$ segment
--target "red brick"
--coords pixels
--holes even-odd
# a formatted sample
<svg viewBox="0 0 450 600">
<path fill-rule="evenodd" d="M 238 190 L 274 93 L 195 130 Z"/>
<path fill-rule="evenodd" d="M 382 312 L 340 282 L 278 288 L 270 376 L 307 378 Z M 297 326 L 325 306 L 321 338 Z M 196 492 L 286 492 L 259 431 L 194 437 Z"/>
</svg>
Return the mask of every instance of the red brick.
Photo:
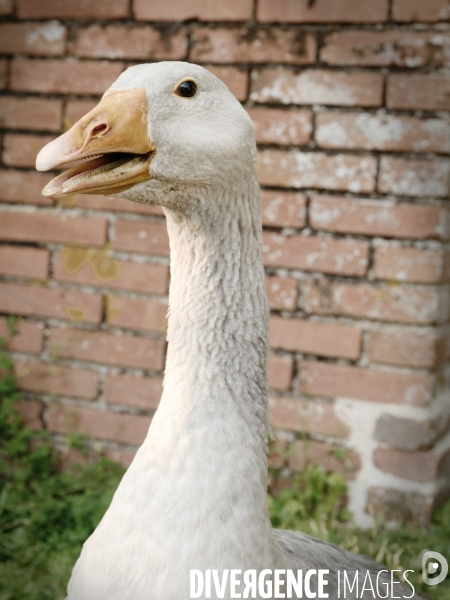
<svg viewBox="0 0 450 600">
<path fill-rule="evenodd" d="M 444 67 L 450 65 L 450 57 L 448 53 L 450 42 L 450 36 L 444 32 L 409 31 L 396 29 L 389 31 L 347 30 L 333 32 L 326 36 L 320 55 L 321 61 L 333 65 L 343 66 L 347 65 L 356 66 L 392 66 L 416 68 L 423 67 Z"/>
<path fill-rule="evenodd" d="M 108 297 L 107 310 L 107 323 L 112 326 L 119 327 L 164 333 L 166 329 L 168 305 L 165 303 L 157 301 L 127 298 L 112 295 Z"/>
<path fill-rule="evenodd" d="M 267 360 L 267 371 L 269 388 L 277 390 L 287 390 L 291 387 L 291 383 L 293 371 L 293 360 L 291 356 L 285 356 L 270 354 Z"/>
<path fill-rule="evenodd" d="M 89 112 L 98 104 L 98 100 L 68 100 L 66 104 L 65 115 L 64 122 L 66 130 L 73 126 L 74 124 Z"/>
<path fill-rule="evenodd" d="M 322 362 L 302 361 L 300 365 L 300 376 L 298 390 L 302 393 L 333 398 L 340 397 L 364 401 L 387 403 L 404 403 L 416 406 L 424 406 L 430 402 L 433 388 L 433 377 L 429 375 L 416 373 L 412 374 L 400 372 L 384 371 Z"/>
<path fill-rule="evenodd" d="M 234 67 L 228 66 L 202 65 L 224 83 L 240 102 L 246 101 L 248 93 L 248 72 Z"/>
<path fill-rule="evenodd" d="M 93 2 L 90 0 L 44 0 L 17 0 L 17 11 L 19 19 L 38 18 L 36 19 L 49 18 L 82 19 L 115 19 L 127 17 L 129 14 L 129 4 L 128 0 L 108 0 L 108 2 Z"/>
<path fill-rule="evenodd" d="M 102 316 L 102 298 L 98 296 L 72 291 L 14 284 L 2 283 L 0 287 L 0 311 L 15 315 L 34 316 L 73 320 L 83 322 L 100 323 Z"/>
<path fill-rule="evenodd" d="M 10 88 L 15 91 L 68 94 L 86 94 L 90 95 L 101 94 L 117 79 L 123 69 L 123 64 L 118 62 L 99 61 L 51 60 L 33 59 L 35 60 L 13 60 L 11 65 Z"/>
<path fill-rule="evenodd" d="M 376 363 L 418 368 L 429 368 L 434 367 L 437 361 L 436 352 L 437 336 L 435 332 L 431 330 L 421 331 L 403 329 L 386 329 L 371 331 L 369 335 L 367 352 L 370 361 Z"/>
<path fill-rule="evenodd" d="M 166 294 L 168 289 L 169 268 L 165 265 L 146 263 L 136 263 L 128 261 L 109 259 L 114 269 L 105 268 L 105 272 L 111 271 L 112 275 L 106 277 L 98 267 L 104 267 L 104 261 L 99 265 L 91 251 L 87 251 L 86 259 L 77 270 L 73 270 L 67 259 L 61 253 L 57 253 L 54 269 L 54 280 L 63 281 L 77 284 L 99 286 L 123 290 L 162 295 Z"/>
<path fill-rule="evenodd" d="M 32 428 L 33 430 L 38 431 L 44 428 L 44 424 L 42 418 L 44 410 L 44 404 L 38 400 L 32 399 L 21 399 L 15 404 L 15 408 L 22 418 L 25 425 Z"/>
<path fill-rule="evenodd" d="M 5 128 L 18 129 L 25 129 L 49 131 L 59 131 L 61 126 L 62 110 L 62 102 L 59 100 L 43 98 L 30 98 L 8 97 L 0 97 L 0 126 Z"/>
<path fill-rule="evenodd" d="M 116 249 L 132 252 L 169 256 L 169 244 L 167 231 L 165 223 L 155 222 L 147 222 L 118 219 L 116 223 L 115 237 L 115 241 L 114 245 Z"/>
<path fill-rule="evenodd" d="M 129 467 L 132 462 L 134 458 L 136 453 L 128 450 L 124 450 L 119 448 L 114 449 L 108 448 L 110 449 L 106 449 L 104 453 L 105 457 L 121 465 L 125 469 Z"/>
<path fill-rule="evenodd" d="M 418 248 L 406 248 L 395 246 L 380 246 L 375 248 L 374 273 L 376 278 L 405 282 L 422 283 L 429 284 L 440 283 L 443 279 L 443 270 L 444 256 L 442 252 L 437 250 L 425 250 Z"/>
<path fill-rule="evenodd" d="M 388 0 L 366 0 L 362 2 L 355 0 L 341 0 L 337 2 L 333 0 L 322 0 L 311 5 L 304 0 L 279 0 L 275 2 L 271 0 L 258 0 L 257 19 L 262 22 L 313 23 L 356 23 L 363 22 L 372 23 L 383 22 L 388 19 Z"/>
<path fill-rule="evenodd" d="M 6 133 L 3 139 L 3 148 L 2 159 L 4 164 L 8 166 L 30 167 L 34 167 L 38 152 L 47 144 L 54 139 L 54 136 L 41 136 L 25 134 L 20 134 Z M 48 176 L 48 181 L 50 180 L 52 176 Z"/>
<path fill-rule="evenodd" d="M 368 245 L 364 242 L 360 242 L 340 239 L 324 238 L 309 236 L 292 236 L 286 237 L 272 233 L 263 233 L 263 256 L 264 264 L 268 266 L 283 267 L 308 271 L 317 271 L 343 275 L 364 276 L 367 270 L 368 260 Z"/>
<path fill-rule="evenodd" d="M 426 4 L 421 0 L 393 0 L 392 13 L 393 20 L 412 22 L 410 21 L 431 22 L 450 20 L 450 5 L 449 0 L 429 0 Z"/>
<path fill-rule="evenodd" d="M 190 54 L 190 61 L 194 62 L 233 63 L 266 63 L 307 64 L 314 63 L 316 59 L 317 44 L 314 35 L 298 29 L 285 30 L 277 28 L 250 28 L 246 27 L 236 28 L 216 28 L 200 27 L 193 32 Z"/>
<path fill-rule="evenodd" d="M 0 318 L 0 337 L 5 341 L 7 350 L 28 353 L 41 353 L 43 346 L 43 326 L 42 324 L 29 321 L 21 320 L 14 324 L 15 332 L 9 327 L 5 318 Z"/>
<path fill-rule="evenodd" d="M 272 316 L 270 320 L 269 333 L 269 344 L 271 348 L 316 355 L 357 360 L 360 354 L 361 342 L 361 330 L 354 327 L 331 323 L 315 322 L 296 319 L 290 319 Z"/>
<path fill-rule="evenodd" d="M 258 152 L 258 168 L 259 180 L 262 185 L 299 188 L 313 188 L 360 193 L 369 193 L 374 191 L 376 166 L 376 159 L 371 156 L 339 155 L 330 156 L 319 152 L 288 151 L 267 149 Z"/>
<path fill-rule="evenodd" d="M 429 525 L 433 510 L 433 497 L 420 494 L 413 492 L 406 492 L 391 488 L 372 487 L 368 489 L 366 511 L 371 515 L 380 518 L 383 522 L 390 521 L 395 521 L 400 524 L 406 523 L 426 529 Z"/>
<path fill-rule="evenodd" d="M 306 214 L 306 196 L 301 193 L 261 190 L 262 212 L 262 222 L 264 226 L 271 227 L 281 227 L 279 228 L 290 227 L 300 229 L 304 227 Z"/>
<path fill-rule="evenodd" d="M 379 73 L 363 72 L 352 72 L 321 70 L 308 70 L 297 73 L 289 69 L 275 68 L 269 68 L 252 71 L 250 100 L 257 103 L 302 104 L 321 104 L 335 106 L 382 106 L 383 75 Z"/>
<path fill-rule="evenodd" d="M 50 330 L 49 344 L 50 350 L 58 357 L 75 359 L 83 361 L 155 370 L 159 371 L 163 369 L 164 364 L 165 342 L 161 340 L 116 335 L 99 331 L 95 332 L 54 328 Z"/>
<path fill-rule="evenodd" d="M 325 469 L 328 473 L 339 473 L 344 475 L 348 479 L 353 479 L 356 471 L 360 469 L 361 465 L 360 457 L 357 452 L 353 451 L 344 450 L 328 444 L 311 440 L 297 440 L 293 445 L 289 458 L 289 467 L 295 472 L 303 472 L 307 466 L 320 466 Z"/>
<path fill-rule="evenodd" d="M 312 112 L 308 110 L 288 110 L 260 107 L 247 108 L 247 112 L 253 121 L 255 126 L 256 141 L 261 144 L 306 145 L 311 140 L 312 124 Z"/>
<path fill-rule="evenodd" d="M 315 139 L 319 147 L 337 149 L 343 148 L 348 149 L 378 150 L 416 152 L 429 152 L 446 153 L 450 152 L 450 122 L 437 119 L 422 119 L 415 117 L 360 113 L 348 113 L 330 112 L 317 114 Z"/>
<path fill-rule="evenodd" d="M 91 400 L 96 398 L 98 391 L 98 377 L 97 373 L 91 370 L 76 368 L 76 369 L 52 363 L 28 362 L 17 361 L 16 368 L 17 382 L 19 389 L 31 392 L 81 398 Z"/>
<path fill-rule="evenodd" d="M 75 433 L 87 435 L 94 438 L 103 439 L 136 446 L 143 442 L 147 433 L 151 420 L 148 416 L 112 412 L 76 406 L 51 405 L 48 416 L 48 429 L 52 432 L 64 434 L 69 433 Z"/>
<path fill-rule="evenodd" d="M 109 25 L 105 27 L 95 24 L 78 30 L 72 48 L 72 54 L 82 57 L 88 57 L 114 59 L 182 60 L 186 58 L 188 45 L 186 30 L 170 29 L 159 30 L 153 27 L 129 27 L 122 25 Z"/>
<path fill-rule="evenodd" d="M 304 286 L 304 308 L 307 313 L 330 315 L 343 315 L 355 318 L 365 318 L 390 322 L 429 324 L 442 321 L 446 317 L 445 312 L 446 297 L 441 290 L 435 288 L 427 290 L 397 285 L 374 285 L 363 283 L 358 284 L 332 283 L 323 280 L 321 281 L 307 282 Z"/>
<path fill-rule="evenodd" d="M 296 309 L 297 305 L 297 300 L 298 294 L 297 289 L 298 283 L 297 279 L 290 277 L 266 276 L 265 283 L 266 292 L 270 308 L 274 310 L 292 311 Z"/>
<path fill-rule="evenodd" d="M 226 3 L 218 2 L 211 2 L 208 0 L 196 0 L 196 2 L 186 2 L 183 0 L 174 0 L 165 3 L 158 0 L 133 0 L 133 13 L 137 21 L 182 21 L 194 19 L 202 21 L 241 21 L 250 20 L 253 15 L 253 0 L 230 0 Z"/>
<path fill-rule="evenodd" d="M 396 204 L 390 201 L 370 200 L 341 198 L 334 196 L 316 196 L 311 199 L 309 214 L 310 225 L 313 229 L 335 232 L 388 237 L 420 239 L 432 238 L 437 239 L 444 239 L 448 238 L 447 212 L 443 207 L 406 203 Z"/>
<path fill-rule="evenodd" d="M 50 179 L 48 173 L 28 172 L 21 170 L 8 169 L 10 170 L 0 170 L 0 202 L 6 202 L 43 205 L 53 205 L 53 200 L 42 196 L 41 191 Z"/>
<path fill-rule="evenodd" d="M 422 482 L 430 482 L 435 480 L 437 475 L 439 460 L 438 456 L 429 452 L 411 452 L 387 448 L 377 448 L 374 452 L 373 458 L 375 466 L 381 470 L 402 478 Z"/>
<path fill-rule="evenodd" d="M 0 274 L 12 276 L 27 277 L 38 279 L 47 279 L 49 271 L 49 252 L 45 249 L 41 249 L 24 247 L 0 245 Z"/>
<path fill-rule="evenodd" d="M 13 0 L 2 0 L 0 3 L 0 15 L 5 15 L 10 14 L 14 12 L 14 4 Z"/>
<path fill-rule="evenodd" d="M 7 83 L 8 63 L 9 62 L 5 59 L 0 59 L 0 89 L 4 89 L 6 87 Z"/>
<path fill-rule="evenodd" d="M 377 440 L 388 444 L 394 447 L 407 450 L 416 450 L 430 448 L 433 444 L 438 434 L 437 427 L 429 420 L 422 421 L 394 416 L 388 413 L 384 413 L 378 418 L 375 429 L 374 436 Z"/>
<path fill-rule="evenodd" d="M 384 156 L 380 161 L 380 166 L 378 188 L 379 192 L 408 196 L 424 196 L 447 197 L 449 192 L 450 165 L 450 161 L 446 160 L 415 160 Z"/>
<path fill-rule="evenodd" d="M 447 74 L 437 73 L 417 73 L 411 74 L 393 73 L 388 76 L 387 81 L 386 104 L 388 108 L 393 109 L 419 110 L 420 109 L 432 111 L 437 110 L 449 110 L 450 104 L 450 79 Z"/>
<path fill-rule="evenodd" d="M 91 195 L 85 194 L 87 195 L 78 195 L 73 197 L 73 207 L 80 208 L 84 208 L 92 210 L 101 210 L 115 212 L 123 212 L 137 214 L 149 214 L 164 217 L 164 214 L 160 206 L 152 206 L 119 198 L 111 198 L 103 196 Z"/>
<path fill-rule="evenodd" d="M 60 23 L 56 21 L 51 22 L 33 23 L 16 23 L 10 22 L 0 24 L 0 52 L 3 54 L 24 54 L 36 56 L 60 56 L 64 54 L 65 50 L 67 35 L 67 28 Z"/>
<path fill-rule="evenodd" d="M 94 217 L 75 217 L 45 212 L 24 212 L 23 211 L 1 211 L 0 228 L 0 239 L 11 241 L 70 243 L 100 245 L 106 243 L 107 229 L 107 223 L 106 219 Z"/>
<path fill-rule="evenodd" d="M 106 402 L 112 404 L 131 406 L 144 410 L 155 410 L 158 406 L 162 393 L 162 379 L 154 377 L 141 377 L 129 375 L 119 375 L 107 374 L 105 379 L 104 392 Z"/>
<path fill-rule="evenodd" d="M 277 397 L 273 396 L 269 398 L 270 416 L 270 420 L 273 427 L 283 429 L 300 432 L 306 432 L 313 435 L 330 435 L 338 437 L 346 437 L 349 432 L 349 427 L 338 418 L 331 403 L 318 400 L 307 400 L 302 398 L 284 397 Z"/>
</svg>

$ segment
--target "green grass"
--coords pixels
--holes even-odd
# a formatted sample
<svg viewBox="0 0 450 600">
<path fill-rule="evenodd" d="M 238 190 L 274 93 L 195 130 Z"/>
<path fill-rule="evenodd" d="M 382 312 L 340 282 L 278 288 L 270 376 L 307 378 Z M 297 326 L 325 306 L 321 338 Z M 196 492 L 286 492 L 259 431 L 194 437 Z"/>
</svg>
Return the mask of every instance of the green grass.
<svg viewBox="0 0 450 600">
<path fill-rule="evenodd" d="M 0 600 L 58 600 L 63 599 L 71 570 L 85 540 L 97 525 L 107 507 L 123 473 L 121 466 L 99 457 L 87 464 L 74 464 L 63 472 L 60 468 L 60 457 L 45 432 L 35 432 L 24 425 L 14 405 L 19 398 L 10 360 L 6 353 L 0 351 Z M 361 552 L 384 562 L 391 568 L 415 569 L 415 589 L 422 589 L 419 577 L 421 553 L 424 549 L 432 549 L 450 558 L 450 502 L 434 514 L 429 531 L 403 528 L 392 531 L 385 530 L 380 522 L 370 531 L 361 531 L 352 526 L 343 504 L 346 487 L 342 477 L 315 467 L 307 467 L 303 474 L 295 478 L 291 487 L 282 491 L 277 497 L 269 496 L 269 511 L 274 526 L 301 530 L 355 552 Z M 450 600 L 450 579 L 446 580 L 437 590 L 432 588 L 425 590 L 437 600 Z M 72 437 L 67 442 L 80 446 L 78 438 Z"/>
</svg>

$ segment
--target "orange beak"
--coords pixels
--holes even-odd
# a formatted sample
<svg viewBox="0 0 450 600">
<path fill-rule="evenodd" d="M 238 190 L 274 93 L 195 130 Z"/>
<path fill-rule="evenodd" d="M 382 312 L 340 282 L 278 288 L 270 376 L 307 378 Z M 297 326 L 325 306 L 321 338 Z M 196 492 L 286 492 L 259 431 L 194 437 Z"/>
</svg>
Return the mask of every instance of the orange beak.
<svg viewBox="0 0 450 600">
<path fill-rule="evenodd" d="M 39 153 L 36 160 L 36 169 L 41 172 L 67 165 L 68 169 L 50 181 L 42 191 L 43 195 L 54 199 L 75 194 L 99 194 L 112 195 L 130 188 L 137 183 L 150 179 L 150 164 L 156 150 L 148 134 L 148 106 L 146 93 L 143 87 L 129 90 L 113 91 L 107 93 L 96 107 L 81 119 L 67 132 L 44 147 Z"/>
</svg>

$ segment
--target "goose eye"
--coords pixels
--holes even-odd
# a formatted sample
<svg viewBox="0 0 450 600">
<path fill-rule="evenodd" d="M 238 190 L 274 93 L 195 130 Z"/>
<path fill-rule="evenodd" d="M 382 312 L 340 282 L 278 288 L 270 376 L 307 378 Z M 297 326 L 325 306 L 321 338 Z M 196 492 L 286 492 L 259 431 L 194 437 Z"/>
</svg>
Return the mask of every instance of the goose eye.
<svg viewBox="0 0 450 600">
<path fill-rule="evenodd" d="M 191 80 L 185 80 L 179 84 L 175 90 L 175 94 L 181 97 L 188 98 L 192 98 L 196 93 L 198 89 L 195 81 Z"/>
</svg>

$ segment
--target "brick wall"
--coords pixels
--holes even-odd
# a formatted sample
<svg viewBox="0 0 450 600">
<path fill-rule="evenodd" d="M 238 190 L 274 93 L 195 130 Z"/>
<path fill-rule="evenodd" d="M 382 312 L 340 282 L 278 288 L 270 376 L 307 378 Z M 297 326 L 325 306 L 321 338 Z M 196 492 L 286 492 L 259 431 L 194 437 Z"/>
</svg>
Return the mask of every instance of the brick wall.
<svg viewBox="0 0 450 600">
<path fill-rule="evenodd" d="M 111 455 L 127 465 L 144 436 L 160 396 L 165 350 L 164 334 L 168 283 L 168 243 L 162 211 L 116 199 L 80 196 L 56 204 L 39 194 L 49 176 L 32 170 L 37 151 L 88 111 L 124 68 L 140 61 L 188 60 L 202 64 L 226 82 L 256 123 L 264 226 L 264 256 L 271 309 L 269 370 L 272 421 L 281 447 L 293 446 L 286 466 L 296 472 L 309 460 L 344 473 L 350 484 L 350 505 L 360 523 L 369 523 L 371 513 L 388 509 L 390 517 L 408 514 L 425 523 L 433 502 L 439 502 L 450 489 L 449 301 L 450 266 L 448 205 L 450 130 L 450 0 L 229 0 L 225 2 L 170 0 L 59 0 L 1 0 L 0 37 L 2 160 L 0 175 L 0 313 L 22 316 L 18 335 L 10 339 L 5 319 L 0 322 L 0 333 L 8 338 L 24 394 L 23 409 L 36 427 L 46 427 L 61 441 L 69 429 L 87 433 Z"/>
</svg>

